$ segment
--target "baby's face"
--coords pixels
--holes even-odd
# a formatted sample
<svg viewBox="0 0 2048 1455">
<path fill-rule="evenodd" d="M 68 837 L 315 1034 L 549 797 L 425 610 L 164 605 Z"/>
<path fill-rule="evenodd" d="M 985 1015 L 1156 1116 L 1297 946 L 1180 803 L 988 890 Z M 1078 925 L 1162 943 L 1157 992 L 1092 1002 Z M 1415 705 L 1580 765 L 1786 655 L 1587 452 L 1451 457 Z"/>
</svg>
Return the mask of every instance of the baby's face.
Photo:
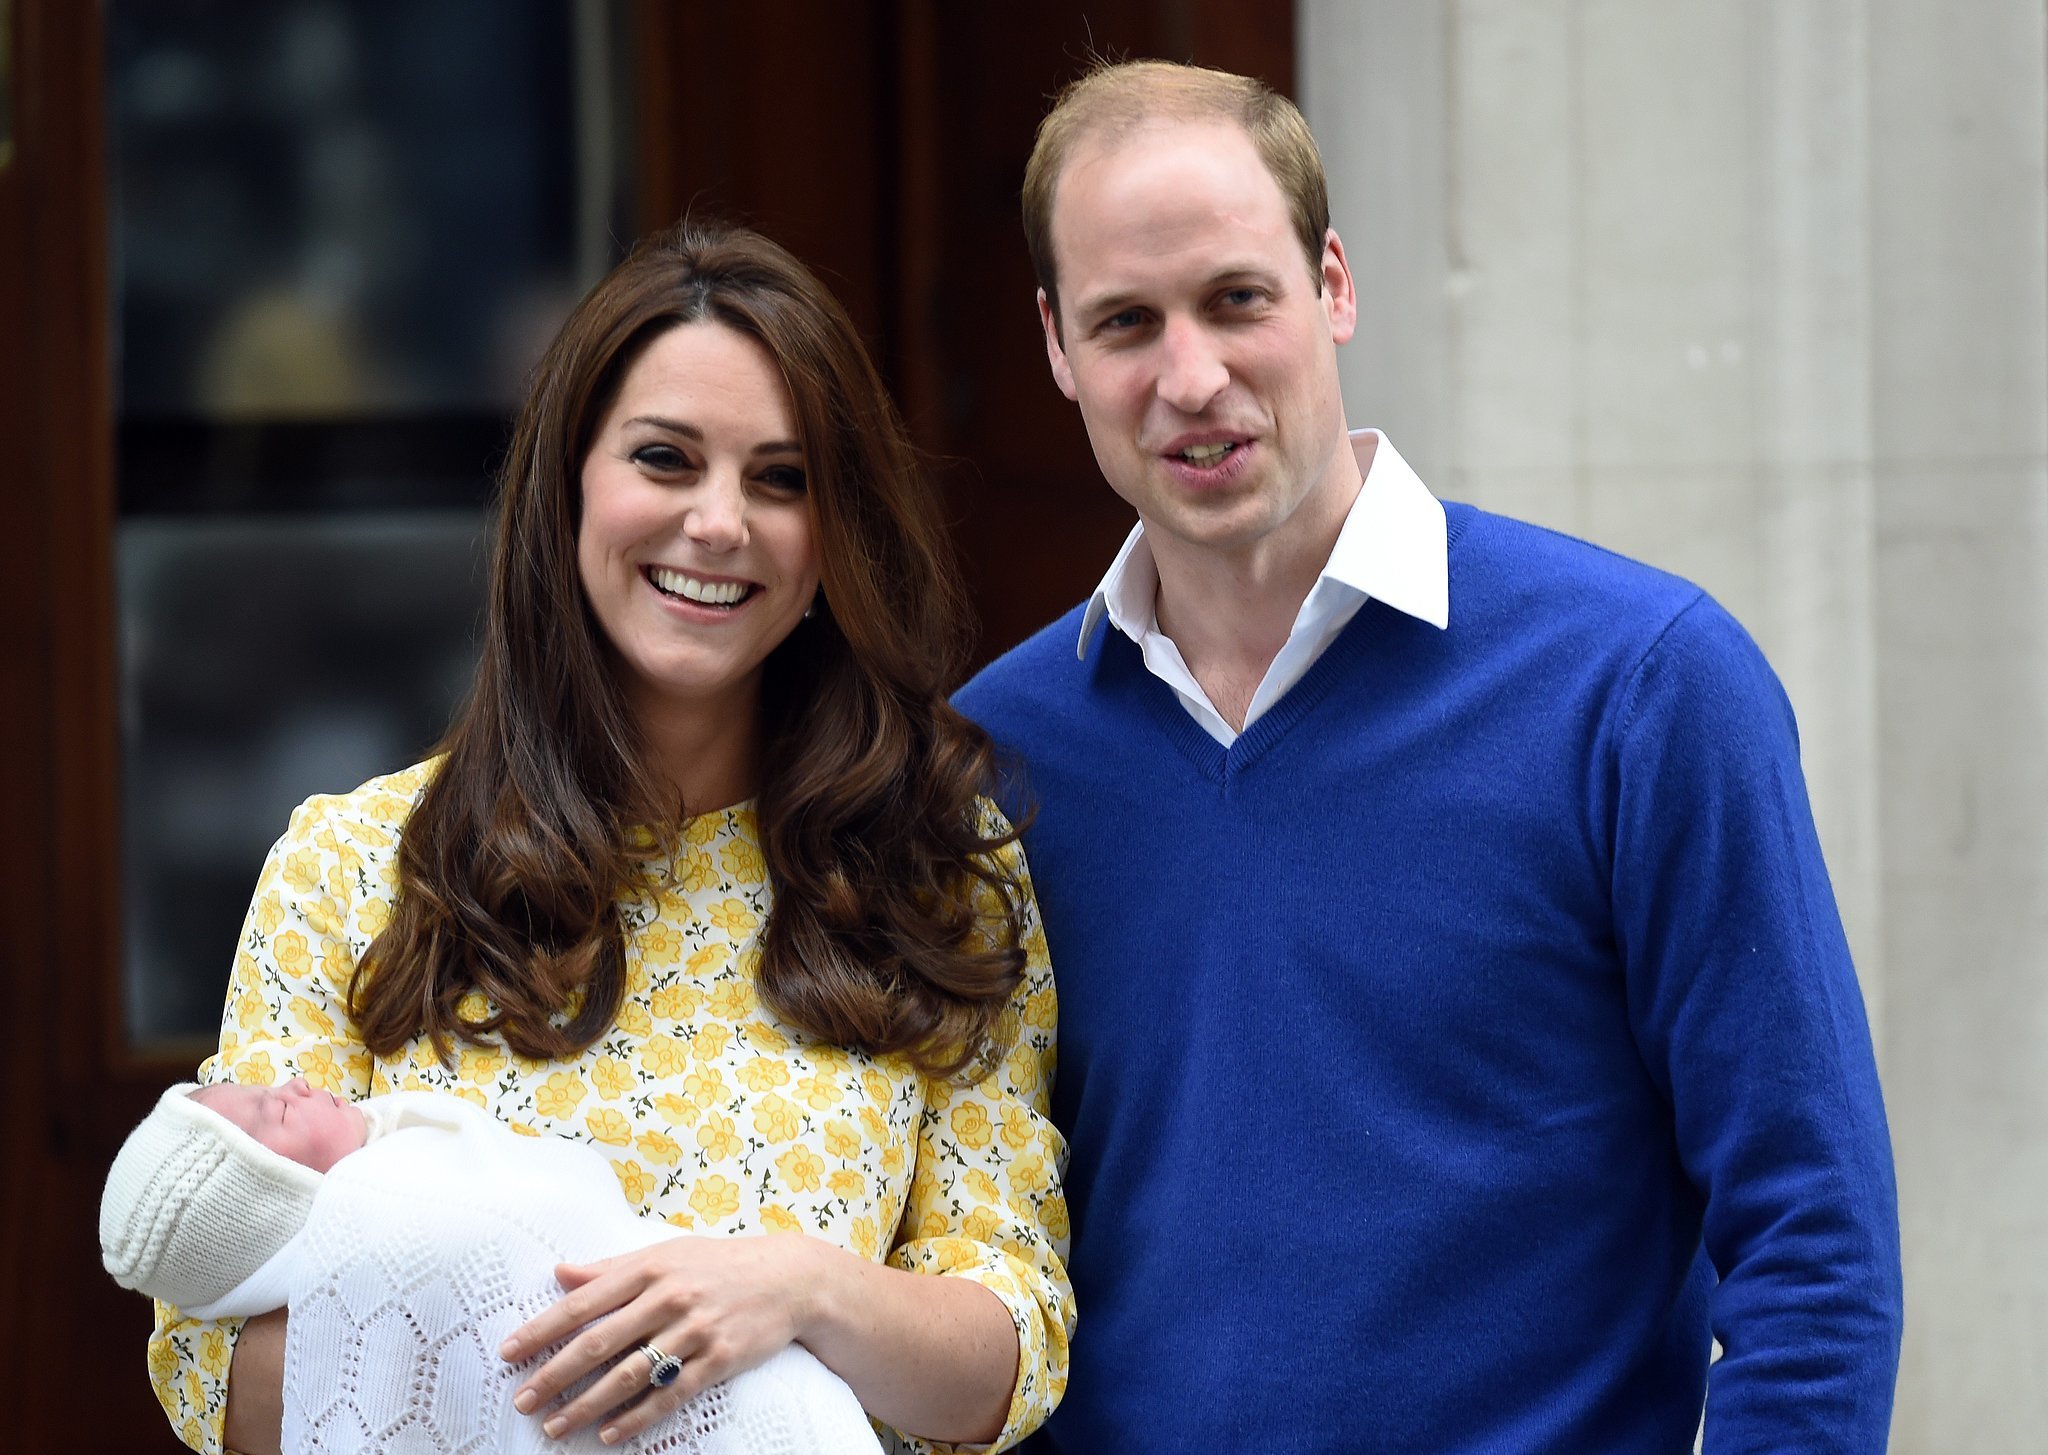
<svg viewBox="0 0 2048 1455">
<path fill-rule="evenodd" d="M 351 1102 L 327 1092 L 313 1090 L 301 1077 L 275 1088 L 228 1084 L 209 1086 L 193 1093 L 193 1099 L 236 1124 L 263 1146 L 323 1174 L 342 1157 L 364 1145 L 367 1133 L 363 1115 Z"/>
</svg>

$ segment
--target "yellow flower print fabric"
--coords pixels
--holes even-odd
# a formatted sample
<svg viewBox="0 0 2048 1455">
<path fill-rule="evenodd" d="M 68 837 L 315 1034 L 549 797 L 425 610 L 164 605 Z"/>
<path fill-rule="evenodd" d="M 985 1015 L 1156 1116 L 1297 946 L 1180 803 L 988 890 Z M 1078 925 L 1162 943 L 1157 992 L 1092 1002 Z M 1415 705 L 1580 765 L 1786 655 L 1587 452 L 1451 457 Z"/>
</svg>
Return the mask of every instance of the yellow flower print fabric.
<svg viewBox="0 0 2048 1455">
<path fill-rule="evenodd" d="M 819 1042 L 781 1021 L 756 994 L 754 975 L 772 898 L 752 811 L 744 806 L 689 821 L 671 862 L 656 865 L 618 907 L 627 932 L 627 995 L 611 1032 L 573 1061 L 532 1062 L 500 1048 L 465 1046 L 448 1067 L 421 1041 L 389 1059 L 373 1058 L 354 1036 L 343 1001 L 353 967 L 391 915 L 398 834 L 430 771 L 426 764 L 302 805 L 265 863 L 236 954 L 217 1053 L 200 1067 L 198 1080 L 272 1084 L 296 1076 L 354 1099 L 422 1087 L 465 1096 L 520 1132 L 582 1139 L 608 1158 L 634 1208 L 699 1234 L 801 1231 L 901 1269 L 978 1281 L 1002 1298 L 1019 1336 L 1018 1376 L 998 1450 L 1036 1429 L 1064 1392 L 1075 1304 L 1063 1262 L 1070 1230 L 1059 1181 L 1066 1146 L 1047 1118 L 1057 1010 L 1043 936 L 1031 906 L 1025 977 L 1001 1023 L 1006 1053 L 992 1072 L 971 1087 L 929 1080 L 896 1057 L 875 1058 Z M 221 1452 L 227 1373 L 239 1322 L 198 1323 L 161 1304 L 147 1359 L 152 1383 L 174 1430 L 194 1450 Z M 490 1011 L 479 995 L 458 1010 L 479 1019 Z M 908 1439 L 907 1450 L 947 1449 Z"/>
</svg>

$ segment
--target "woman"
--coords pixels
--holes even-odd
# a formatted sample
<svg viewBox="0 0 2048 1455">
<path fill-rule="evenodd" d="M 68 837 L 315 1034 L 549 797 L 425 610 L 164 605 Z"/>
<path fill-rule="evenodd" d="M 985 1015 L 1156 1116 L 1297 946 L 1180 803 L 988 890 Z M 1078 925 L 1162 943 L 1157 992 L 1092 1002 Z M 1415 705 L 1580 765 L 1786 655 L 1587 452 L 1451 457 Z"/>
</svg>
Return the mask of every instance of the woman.
<svg viewBox="0 0 2048 1455">
<path fill-rule="evenodd" d="M 1010 1444 L 1039 1424 L 1062 1390 L 1073 1305 L 1063 1266 L 1062 1142 L 1044 1118 L 1054 1018 L 1051 982 L 1015 835 L 988 805 L 990 747 L 943 699 L 961 660 L 962 612 L 932 502 L 886 394 L 844 312 L 799 262 L 758 234 L 687 226 L 644 244 L 579 306 L 539 367 L 506 464 L 478 684 L 435 761 L 302 806 L 265 865 L 236 962 L 218 1051 L 198 1079 L 266 1083 L 292 1076 L 355 1097 L 424 1086 L 466 1094 L 517 1129 L 586 1139 L 610 1159 L 631 1202 L 692 1231 L 792 1236 L 680 1239 L 564 1275 L 565 1298 L 515 1337 L 514 1360 L 581 1328 L 517 1397 L 558 1430 L 634 1435 L 695 1392 L 799 1340 L 846 1381 L 877 1419 L 934 1442 Z M 276 1448 L 283 1322 L 195 1325 L 160 1306 L 151 1372 L 175 1428 L 198 1450 Z M 548 1402 L 585 1373 L 597 1379 L 549 1418 Z"/>
</svg>

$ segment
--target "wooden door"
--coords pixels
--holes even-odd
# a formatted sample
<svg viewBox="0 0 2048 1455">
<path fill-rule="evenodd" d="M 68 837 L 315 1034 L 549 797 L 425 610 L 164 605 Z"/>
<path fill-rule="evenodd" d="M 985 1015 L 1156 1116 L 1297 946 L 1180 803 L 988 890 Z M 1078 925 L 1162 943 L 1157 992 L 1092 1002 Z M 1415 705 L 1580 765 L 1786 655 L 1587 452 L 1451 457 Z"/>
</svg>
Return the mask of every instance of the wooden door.
<svg viewBox="0 0 2048 1455">
<path fill-rule="evenodd" d="M 166 1083 L 191 1070 L 189 1055 L 134 1056 L 123 1047 L 113 995 L 118 948 L 111 544 L 113 494 L 102 144 L 101 34 L 97 7 L 63 0 L 16 0 L 0 9 L 11 28 L 11 146 L 0 170 L 0 493 L 0 795 L 9 823 L 0 843 L 0 992 L 5 994 L 5 1199 L 6 1341 L 0 1352 L 11 1392 L 6 1442 L 14 1449 L 176 1450 L 142 1373 L 142 1343 L 151 1319 L 146 1304 L 116 1288 L 98 1267 L 96 1220 L 99 1185 L 119 1139 Z"/>
<path fill-rule="evenodd" d="M 1135 518 L 1101 481 L 1076 408 L 1057 393 L 1048 372 L 1018 211 L 1023 167 L 1048 99 L 1095 55 L 1183 59 L 1258 76 L 1285 94 L 1294 92 L 1295 30 L 1293 0 L 1049 0 L 1028 4 L 957 3 L 953 0 L 753 0 L 748 5 L 692 6 L 641 0 L 641 221 L 657 227 L 697 205 L 757 223 L 819 269 L 864 329 L 922 447 L 947 489 L 987 657 L 1015 643 L 1089 593 Z"/>
<path fill-rule="evenodd" d="M 0 0 L 0 370 L 0 922 L 6 1114 L 0 1117 L 0 1294 L 9 1310 L 0 1355 L 12 1391 L 4 1444 L 20 1450 L 175 1451 L 141 1367 L 149 1309 L 98 1268 L 95 1218 L 101 1178 L 121 1138 L 165 1084 L 190 1074 L 203 1045 L 128 1044 L 121 992 L 119 731 L 113 553 L 116 493 L 109 329 L 105 33 L 100 6 L 75 0 Z M 637 43 L 637 163 L 641 221 L 652 227 L 700 204 L 753 219 L 821 268 L 868 334 L 948 490 L 990 654 L 1084 596 L 1130 523 L 1099 479 L 1077 415 L 1046 375 L 1016 208 L 1022 166 L 1044 99 L 1096 52 L 1193 58 L 1293 85 L 1293 5 L 1232 0 L 1065 0 L 1002 6 L 934 0 L 755 0 L 747 5 L 620 0 Z"/>
</svg>

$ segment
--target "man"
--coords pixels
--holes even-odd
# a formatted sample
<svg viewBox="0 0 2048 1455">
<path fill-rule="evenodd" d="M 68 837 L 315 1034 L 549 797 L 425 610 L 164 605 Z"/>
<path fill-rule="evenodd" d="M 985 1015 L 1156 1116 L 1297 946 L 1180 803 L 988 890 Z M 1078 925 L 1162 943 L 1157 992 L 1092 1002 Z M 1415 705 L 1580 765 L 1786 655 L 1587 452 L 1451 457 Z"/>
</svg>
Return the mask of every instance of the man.
<svg viewBox="0 0 2048 1455">
<path fill-rule="evenodd" d="M 1100 69 L 1068 90 L 1042 125 L 1024 189 L 1051 372 L 1081 411 L 1103 474 L 1141 519 L 1092 599 L 980 674 L 959 701 L 1023 762 L 1040 813 L 1026 843 L 1061 986 L 1061 1053 L 1053 1113 L 1071 1140 L 1072 1270 L 1082 1315 L 1070 1388 L 1045 1437 L 1054 1449 L 1471 1452 L 1687 1451 L 1705 1411 L 1707 1451 L 1882 1451 L 1901 1323 L 1894 1180 L 1868 1031 L 1803 789 L 1791 711 L 1742 629 L 1695 587 L 1564 537 L 1433 499 L 1383 436 L 1348 438 L 1334 355 L 1355 329 L 1356 295 L 1312 140 L 1294 107 L 1253 81 L 1190 68 L 1143 62 Z"/>
</svg>

